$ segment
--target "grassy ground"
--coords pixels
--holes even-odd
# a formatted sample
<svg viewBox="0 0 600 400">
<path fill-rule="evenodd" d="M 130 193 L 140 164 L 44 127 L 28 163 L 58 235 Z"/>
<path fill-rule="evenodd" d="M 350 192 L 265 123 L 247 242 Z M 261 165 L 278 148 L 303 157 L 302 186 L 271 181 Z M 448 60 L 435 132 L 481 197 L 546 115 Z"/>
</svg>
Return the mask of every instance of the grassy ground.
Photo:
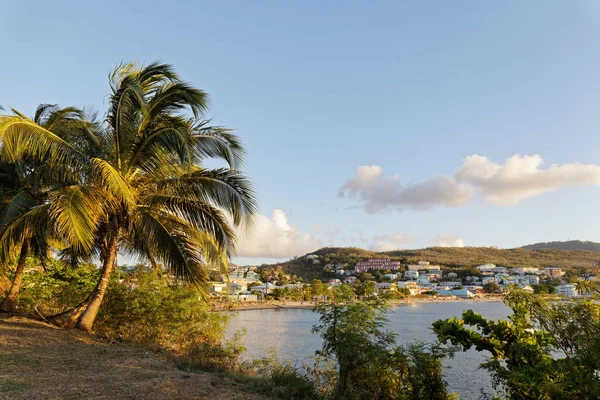
<svg viewBox="0 0 600 400">
<path fill-rule="evenodd" d="M 0 319 L 0 399 L 138 399 L 157 400 L 161 399 L 262 400 L 266 398 L 248 392 L 248 387 L 233 380 L 207 373 L 187 372 L 177 369 L 174 363 L 161 354 L 145 349 L 119 343 L 113 343 L 75 331 L 59 330 L 42 323 L 21 318 Z"/>
</svg>

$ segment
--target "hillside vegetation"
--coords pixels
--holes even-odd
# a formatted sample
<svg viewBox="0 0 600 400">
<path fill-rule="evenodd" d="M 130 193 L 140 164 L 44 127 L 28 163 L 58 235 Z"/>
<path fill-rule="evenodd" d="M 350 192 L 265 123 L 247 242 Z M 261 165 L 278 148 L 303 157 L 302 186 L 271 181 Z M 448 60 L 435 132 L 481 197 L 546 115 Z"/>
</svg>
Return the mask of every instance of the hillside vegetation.
<svg viewBox="0 0 600 400">
<path fill-rule="evenodd" d="M 571 241 L 564 241 L 542 242 L 524 246 L 521 248 L 529 250 L 553 249 L 566 250 L 580 250 L 589 251 L 600 252 L 600 243 L 588 241 L 573 240 Z"/>
<path fill-rule="evenodd" d="M 594 270 L 600 266 L 600 252 L 577 250 L 544 249 L 538 250 L 528 250 L 523 248 L 509 249 L 501 249 L 490 247 L 434 247 L 422 249 L 381 252 L 374 252 L 358 248 L 323 248 L 311 253 L 320 256 L 320 264 L 315 264 L 304 256 L 282 263 L 271 265 L 263 265 L 263 267 L 272 267 L 280 265 L 286 273 L 297 275 L 305 279 L 321 278 L 329 276 L 324 270 L 324 266 L 329 263 L 343 264 L 347 267 L 353 267 L 356 262 L 370 258 L 388 257 L 406 264 L 415 263 L 420 260 L 424 260 L 450 268 L 466 268 L 488 263 L 509 267 L 535 267 L 539 268 L 554 267 L 560 267 L 567 271 L 571 270 L 588 271 Z"/>
</svg>

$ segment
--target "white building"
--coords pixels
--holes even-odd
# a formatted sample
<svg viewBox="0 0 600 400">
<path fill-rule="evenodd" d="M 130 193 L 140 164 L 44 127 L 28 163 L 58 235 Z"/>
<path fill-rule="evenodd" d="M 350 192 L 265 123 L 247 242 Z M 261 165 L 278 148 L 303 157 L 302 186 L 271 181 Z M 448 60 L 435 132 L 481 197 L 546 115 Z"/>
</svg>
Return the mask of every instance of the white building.
<svg viewBox="0 0 600 400">
<path fill-rule="evenodd" d="M 398 288 L 404 288 L 410 290 L 411 295 L 419 294 L 420 292 L 420 288 L 419 284 L 415 281 L 409 281 L 405 282 L 397 282 L 396 284 Z"/>
<path fill-rule="evenodd" d="M 352 285 L 357 281 L 357 278 L 353 276 L 350 276 L 345 278 L 344 283 Z"/>
<path fill-rule="evenodd" d="M 509 271 L 513 274 L 523 275 L 528 274 L 539 274 L 539 269 L 534 267 L 522 267 L 518 268 L 513 268 Z"/>
<path fill-rule="evenodd" d="M 331 287 L 338 286 L 342 285 L 342 283 L 340 279 L 331 279 L 330 281 L 329 279 L 328 285 Z"/>
<path fill-rule="evenodd" d="M 419 271 L 415 270 L 409 270 L 405 272 L 404 277 L 405 279 L 410 280 L 416 280 L 419 276 Z"/>
<path fill-rule="evenodd" d="M 420 285 L 427 284 L 430 282 L 430 277 L 427 275 L 422 275 L 417 278 L 417 280 Z"/>
<path fill-rule="evenodd" d="M 538 276 L 530 275 L 525 275 L 523 276 L 516 276 L 512 277 L 513 279 L 513 283 L 518 285 L 521 286 L 526 286 L 535 284 L 539 284 L 540 280 Z"/>
<path fill-rule="evenodd" d="M 441 267 L 438 265 L 431 265 L 429 262 L 425 261 L 418 261 L 418 263 L 413 265 L 409 265 L 407 266 L 407 270 L 412 271 L 426 271 L 437 270 L 441 270 Z"/>
<path fill-rule="evenodd" d="M 266 294 L 270 293 L 276 286 L 273 284 L 269 282 L 266 283 L 261 285 L 254 286 L 249 289 L 252 291 L 257 291 Z"/>
<path fill-rule="evenodd" d="M 496 268 L 496 265 L 491 263 L 486 263 L 488 264 L 483 264 L 476 267 L 480 272 L 493 272 L 494 268 Z"/>
<path fill-rule="evenodd" d="M 462 283 L 457 281 L 449 281 L 445 282 L 441 282 L 436 286 L 439 288 L 446 288 L 450 289 L 456 287 L 462 286 Z"/>
<path fill-rule="evenodd" d="M 392 273 L 387 274 L 383 275 L 384 278 L 388 280 L 397 280 L 398 278 L 398 274 Z"/>
<path fill-rule="evenodd" d="M 576 296 L 578 294 L 576 288 L 576 286 L 572 284 L 562 284 L 564 285 L 560 285 L 556 286 L 557 294 L 565 296 L 570 297 Z"/>
<path fill-rule="evenodd" d="M 381 283 L 377 283 L 375 284 L 377 293 L 378 292 L 385 291 L 394 290 L 396 289 L 396 285 L 395 283 L 387 282 L 383 282 Z"/>
<path fill-rule="evenodd" d="M 498 283 L 497 278 L 494 276 L 486 276 L 482 278 L 482 285 L 485 285 L 489 283 Z"/>
</svg>

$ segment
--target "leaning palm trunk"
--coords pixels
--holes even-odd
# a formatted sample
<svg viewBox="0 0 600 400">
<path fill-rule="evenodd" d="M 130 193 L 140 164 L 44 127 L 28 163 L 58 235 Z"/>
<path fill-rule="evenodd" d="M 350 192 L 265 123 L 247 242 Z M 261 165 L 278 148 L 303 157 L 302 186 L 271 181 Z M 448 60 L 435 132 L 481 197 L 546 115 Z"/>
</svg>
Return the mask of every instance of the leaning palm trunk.
<svg viewBox="0 0 600 400">
<path fill-rule="evenodd" d="M 49 317 L 43 317 L 46 321 L 51 323 L 61 328 L 69 329 L 74 328 L 80 316 L 84 312 L 88 305 L 91 299 L 93 292 L 84 300 L 78 304 L 76 306 L 56 315 Z"/>
<path fill-rule="evenodd" d="M 109 245 L 107 257 L 104 259 L 100 280 L 91 295 L 90 300 L 78 321 L 76 327 L 87 332 L 91 332 L 95 320 L 99 311 L 107 288 L 110 281 L 110 276 L 114 267 L 116 255 L 118 250 L 118 239 L 115 234 Z"/>
<path fill-rule="evenodd" d="M 27 257 L 29 249 L 29 243 L 26 239 L 22 245 L 20 254 L 15 273 L 15 276 L 11 285 L 9 292 L 0 305 L 0 312 L 14 313 L 16 310 L 17 301 L 20 288 L 25 267 Z"/>
</svg>

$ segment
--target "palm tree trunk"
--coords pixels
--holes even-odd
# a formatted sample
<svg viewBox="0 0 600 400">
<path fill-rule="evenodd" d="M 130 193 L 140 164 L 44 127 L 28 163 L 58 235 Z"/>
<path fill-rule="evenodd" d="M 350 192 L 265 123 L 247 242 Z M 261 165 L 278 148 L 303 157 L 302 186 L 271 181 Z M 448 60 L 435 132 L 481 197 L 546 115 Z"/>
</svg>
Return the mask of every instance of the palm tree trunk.
<svg viewBox="0 0 600 400">
<path fill-rule="evenodd" d="M 16 269 L 14 278 L 8 293 L 0 305 L 0 312 L 12 313 L 16 312 L 16 306 L 19 292 L 25 267 L 27 257 L 29 249 L 29 241 L 25 240 L 22 245 L 20 254 Z"/>
<path fill-rule="evenodd" d="M 91 295 L 89 303 L 77 323 L 76 327 L 86 332 L 91 332 L 95 320 L 101 305 L 110 280 L 110 276 L 114 268 L 114 265 L 118 248 L 118 239 L 116 234 L 110 240 L 108 248 L 107 256 L 104 260 L 100 280 Z"/>
</svg>

